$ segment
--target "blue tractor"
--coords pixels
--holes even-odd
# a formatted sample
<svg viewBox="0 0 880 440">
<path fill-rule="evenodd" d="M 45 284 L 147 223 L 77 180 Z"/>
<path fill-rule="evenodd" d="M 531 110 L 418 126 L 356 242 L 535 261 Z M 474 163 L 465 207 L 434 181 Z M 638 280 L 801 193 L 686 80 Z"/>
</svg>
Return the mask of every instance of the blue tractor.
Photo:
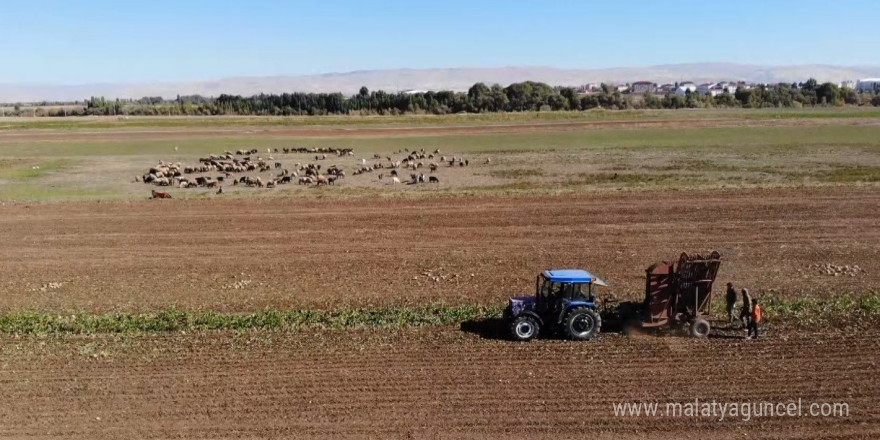
<svg viewBox="0 0 880 440">
<path fill-rule="evenodd" d="M 536 337 L 542 330 L 556 332 L 560 331 L 566 337 L 573 340 L 589 340 L 595 338 L 599 333 L 601 325 L 601 318 L 597 309 L 593 290 L 594 286 L 606 286 L 605 282 L 584 270 L 548 270 L 537 276 L 535 296 L 511 298 L 504 314 L 505 321 L 509 326 L 511 336 L 514 340 L 528 341 Z"/>
</svg>

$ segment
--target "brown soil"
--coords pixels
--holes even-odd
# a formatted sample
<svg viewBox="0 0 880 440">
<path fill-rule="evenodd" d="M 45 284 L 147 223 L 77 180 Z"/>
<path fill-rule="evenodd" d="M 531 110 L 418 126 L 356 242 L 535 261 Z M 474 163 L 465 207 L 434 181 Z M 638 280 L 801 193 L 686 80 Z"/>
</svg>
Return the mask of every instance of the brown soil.
<svg viewBox="0 0 880 440">
<path fill-rule="evenodd" d="M 880 121 L 876 118 L 859 118 L 835 119 L 831 118 L 777 119 L 763 119 L 747 120 L 740 118 L 714 118 L 710 119 L 674 119 L 653 121 L 647 120 L 578 121 L 562 122 L 466 125 L 384 126 L 373 127 L 343 126 L 262 127 L 198 128 L 115 129 L 86 130 L 0 130 L 0 142 L 19 141 L 129 141 L 143 139 L 241 137 L 331 137 L 335 138 L 358 137 L 430 136 L 547 131 L 564 131 L 590 129 L 627 128 L 690 128 L 713 127 L 779 127 L 829 125 L 878 125 Z"/>
<path fill-rule="evenodd" d="M 0 310 L 40 309 L 44 310 L 141 311 L 173 306 L 222 310 L 422 304 L 440 301 L 450 304 L 503 303 L 508 296 L 533 292 L 535 273 L 550 267 L 586 267 L 607 280 L 617 295 L 637 298 L 643 289 L 644 268 L 657 260 L 676 257 L 681 251 L 719 250 L 725 257 L 718 282 L 730 281 L 763 295 L 772 289 L 785 296 L 861 293 L 880 288 L 880 194 L 873 188 L 745 190 L 525 197 L 459 197 L 328 200 L 277 199 L 269 200 L 159 200 L 128 203 L 10 204 L 0 207 Z M 825 263 L 858 266 L 865 271 L 853 275 L 830 276 L 817 267 Z"/>
<path fill-rule="evenodd" d="M 131 338 L 120 341 L 82 338 L 5 340 L 0 346 L 3 362 L 0 371 L 0 435 L 4 438 L 430 438 L 578 438 L 609 439 L 680 438 L 872 439 L 880 437 L 880 383 L 876 379 L 880 335 L 775 334 L 764 340 L 714 339 L 700 341 L 676 337 L 643 337 L 631 339 L 609 334 L 594 342 L 539 341 L 523 344 L 487 339 L 451 328 L 406 330 L 394 333 L 375 331 L 296 333 L 205 334 Z M 611 404 L 622 402 L 684 403 L 693 402 L 796 402 L 799 397 L 805 406 L 814 402 L 847 402 L 849 417 L 767 417 L 718 421 L 715 417 L 615 417 Z"/>
</svg>

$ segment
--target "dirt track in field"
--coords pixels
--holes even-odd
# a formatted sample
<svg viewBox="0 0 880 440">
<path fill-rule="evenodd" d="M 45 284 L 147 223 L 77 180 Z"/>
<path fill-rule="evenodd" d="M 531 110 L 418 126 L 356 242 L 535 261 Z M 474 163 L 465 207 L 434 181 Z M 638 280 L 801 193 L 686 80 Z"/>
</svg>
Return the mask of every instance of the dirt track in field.
<svg viewBox="0 0 880 440">
<path fill-rule="evenodd" d="M 859 336 L 803 334 L 775 335 L 757 342 L 734 339 L 691 340 L 686 338 L 645 336 L 632 339 L 611 335 L 594 342 L 537 341 L 527 345 L 486 339 L 451 328 L 406 330 L 396 333 L 373 331 L 228 335 L 220 334 L 132 338 L 122 342 L 97 339 L 34 340 L 3 341 L 0 374 L 0 438 L 260 438 L 275 437 L 346 438 L 549 438 L 640 439 L 645 438 L 720 439 L 763 438 L 806 439 L 868 439 L 880 437 L 880 382 L 875 380 L 880 349 L 876 332 Z M 767 417 L 718 421 L 712 417 L 615 417 L 612 404 L 626 402 L 674 403 L 705 402 L 788 402 L 801 398 L 805 406 L 814 402 L 847 402 L 849 417 Z"/>
<path fill-rule="evenodd" d="M 123 141 L 161 139 L 235 137 L 304 137 L 308 138 L 331 137 L 335 138 L 358 137 L 432 136 L 554 131 L 552 132 L 589 129 L 689 128 L 722 127 L 791 127 L 825 125 L 878 125 L 880 121 L 876 118 L 854 118 L 845 119 L 823 118 L 779 119 L 756 119 L 730 118 L 643 120 L 575 121 L 532 123 L 506 123 L 471 125 L 434 125 L 414 126 L 403 124 L 396 126 L 318 126 L 284 127 L 261 126 L 224 128 L 151 128 L 81 130 L 0 130 L 0 142 L 23 141 Z"/>
<path fill-rule="evenodd" d="M 423 304 L 441 301 L 448 304 L 503 303 L 509 295 L 533 293 L 535 273 L 550 267 L 586 267 L 607 280 L 617 296 L 636 298 L 643 292 L 644 268 L 662 258 L 674 258 L 682 251 L 720 250 L 726 260 L 720 271 L 718 287 L 729 281 L 764 295 L 773 288 L 780 296 L 858 294 L 880 287 L 880 194 L 875 189 L 850 188 L 605 194 L 545 197 L 462 197 L 411 199 L 159 201 L 30 205 L 10 204 L 0 207 L 0 310 L 37 309 L 59 311 L 141 311 L 169 307 L 206 308 L 224 311 L 257 310 L 267 307 L 288 308 Z M 828 276 L 811 264 L 857 265 L 865 271 L 851 276 Z"/>
</svg>

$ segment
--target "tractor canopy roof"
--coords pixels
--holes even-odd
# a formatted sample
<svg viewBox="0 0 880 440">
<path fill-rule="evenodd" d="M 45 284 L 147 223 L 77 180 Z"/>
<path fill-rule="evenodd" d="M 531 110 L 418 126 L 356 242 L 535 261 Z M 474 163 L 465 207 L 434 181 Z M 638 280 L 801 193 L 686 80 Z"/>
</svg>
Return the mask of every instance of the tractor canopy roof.
<svg viewBox="0 0 880 440">
<path fill-rule="evenodd" d="M 569 283 L 592 283 L 601 286 L 606 286 L 606 283 L 585 270 L 575 269 L 565 269 L 561 270 L 548 270 L 543 273 L 543 276 L 552 282 Z"/>
</svg>

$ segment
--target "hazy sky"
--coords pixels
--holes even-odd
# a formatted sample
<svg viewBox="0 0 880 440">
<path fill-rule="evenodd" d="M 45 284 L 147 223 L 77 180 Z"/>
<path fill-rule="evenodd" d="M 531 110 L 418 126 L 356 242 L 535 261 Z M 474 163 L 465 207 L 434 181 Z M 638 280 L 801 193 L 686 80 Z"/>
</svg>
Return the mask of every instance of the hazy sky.
<svg viewBox="0 0 880 440">
<path fill-rule="evenodd" d="M 205 79 L 238 76 L 290 75 L 395 68 L 466 67 L 520 65 L 593 68 L 715 61 L 764 64 L 799 64 L 880 65 L 880 33 L 875 22 L 880 12 L 879 0 L 791 1 L 756 0 L 716 1 L 535 0 L 531 1 L 444 0 L 435 2 L 362 0 L 284 1 L 240 0 L 189 1 L 185 0 L 109 1 L 0 0 L 0 54 L 3 58 L 0 83 L 45 83 L 142 82 Z"/>
</svg>

